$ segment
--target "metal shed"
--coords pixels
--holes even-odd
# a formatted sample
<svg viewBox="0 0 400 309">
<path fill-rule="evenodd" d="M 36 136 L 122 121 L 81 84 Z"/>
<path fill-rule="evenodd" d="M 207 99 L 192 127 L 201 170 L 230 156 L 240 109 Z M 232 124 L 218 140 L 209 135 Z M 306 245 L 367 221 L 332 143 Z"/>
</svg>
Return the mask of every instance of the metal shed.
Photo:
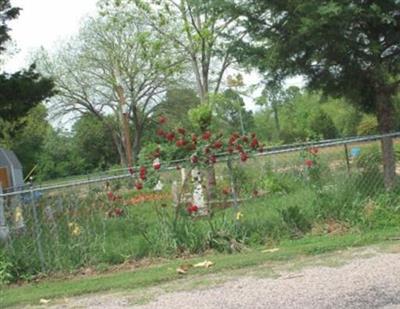
<svg viewBox="0 0 400 309">
<path fill-rule="evenodd" d="M 3 189 L 21 187 L 24 185 L 22 165 L 16 156 L 14 152 L 0 147 L 0 184 Z"/>
</svg>

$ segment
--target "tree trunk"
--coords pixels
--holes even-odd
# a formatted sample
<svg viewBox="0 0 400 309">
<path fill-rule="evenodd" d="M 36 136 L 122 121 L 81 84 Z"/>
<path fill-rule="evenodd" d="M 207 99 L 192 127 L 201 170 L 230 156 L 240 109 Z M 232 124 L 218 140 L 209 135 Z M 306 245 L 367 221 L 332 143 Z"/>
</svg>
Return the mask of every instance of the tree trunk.
<svg viewBox="0 0 400 309">
<path fill-rule="evenodd" d="M 276 137 L 278 141 L 280 137 L 280 125 L 278 111 L 278 107 L 276 102 L 274 102 L 270 105 L 272 105 L 273 115 L 274 113 L 274 119 L 276 131 Z"/>
<path fill-rule="evenodd" d="M 142 129 L 140 126 L 136 126 L 134 134 L 133 147 L 133 163 L 134 165 L 137 164 L 140 151 L 141 151 L 141 143 L 142 133 Z"/>
<path fill-rule="evenodd" d="M 106 124 L 105 124 L 106 126 L 111 132 L 113 140 L 113 142 L 116 148 L 119 155 L 120 161 L 121 166 L 126 166 L 127 162 L 125 155 L 124 149 L 120 138 L 113 128 L 110 126 Z"/>
<path fill-rule="evenodd" d="M 385 187 L 388 191 L 394 187 L 396 180 L 396 166 L 395 155 L 393 145 L 393 141 L 391 137 L 384 137 L 381 141 L 382 157 L 383 163 L 384 181 Z M 377 114 L 379 129 L 381 134 L 386 134 L 392 132 L 393 128 L 393 119 L 394 109 L 393 105 L 391 101 L 391 96 L 384 91 L 380 91 L 377 96 Z"/>
</svg>

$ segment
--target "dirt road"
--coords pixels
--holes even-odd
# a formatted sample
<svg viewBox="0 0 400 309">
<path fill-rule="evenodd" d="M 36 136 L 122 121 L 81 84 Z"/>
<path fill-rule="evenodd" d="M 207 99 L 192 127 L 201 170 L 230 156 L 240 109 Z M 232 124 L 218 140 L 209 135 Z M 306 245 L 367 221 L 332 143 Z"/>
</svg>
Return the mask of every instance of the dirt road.
<svg viewBox="0 0 400 309">
<path fill-rule="evenodd" d="M 95 308 L 182 309 L 253 308 L 363 308 L 400 308 L 400 249 L 383 251 L 375 247 L 371 247 L 357 251 L 351 251 L 333 254 L 322 257 L 307 258 L 288 264 L 266 265 L 229 274 L 221 274 L 198 278 L 187 278 L 155 288 L 146 289 L 130 293 L 126 292 L 114 294 L 90 296 L 67 300 L 51 307 L 56 308 Z"/>
</svg>

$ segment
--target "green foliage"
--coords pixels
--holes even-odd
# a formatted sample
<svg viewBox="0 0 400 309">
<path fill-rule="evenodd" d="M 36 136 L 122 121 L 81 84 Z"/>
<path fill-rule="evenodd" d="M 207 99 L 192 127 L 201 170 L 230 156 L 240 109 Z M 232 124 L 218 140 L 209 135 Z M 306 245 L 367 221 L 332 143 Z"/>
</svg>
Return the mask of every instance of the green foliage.
<svg viewBox="0 0 400 309">
<path fill-rule="evenodd" d="M 303 94 L 299 93 L 284 104 L 279 107 L 280 137 L 286 143 L 298 140 L 316 139 L 325 138 L 325 139 L 338 137 L 338 131 L 331 117 L 325 112 L 323 110 L 320 103 L 322 98 L 317 94 L 307 93 Z"/>
<path fill-rule="evenodd" d="M 189 110 L 188 114 L 190 121 L 202 131 L 204 131 L 208 129 L 211 123 L 212 115 L 212 111 L 211 107 L 207 104 L 202 104 L 197 107 L 193 108 Z"/>
<path fill-rule="evenodd" d="M 339 1 L 324 2 L 313 0 L 302 1 L 301 5 L 295 1 L 288 0 L 260 2 L 253 0 L 243 5 L 236 3 L 232 6 L 231 15 L 244 17 L 242 26 L 246 29 L 250 38 L 237 42 L 237 57 L 244 62 L 250 62 L 278 80 L 291 75 L 302 74 L 307 77 L 309 86 L 318 89 L 322 89 L 327 93 L 339 96 L 346 96 L 365 111 L 376 111 L 379 91 L 386 89 L 385 93 L 389 99 L 395 94 L 396 82 L 400 69 L 400 60 L 397 55 L 399 32 L 398 1 L 376 0 L 372 6 L 369 2 L 350 1 L 351 3 Z M 270 23 L 265 23 L 265 13 L 269 16 Z M 390 105 L 390 99 L 383 104 Z M 267 40 L 269 44 L 261 44 Z M 378 34 L 372 37 L 371 33 Z"/>
<path fill-rule="evenodd" d="M 47 134 L 43 148 L 43 152 L 38 160 L 37 176 L 39 180 L 44 180 L 82 174 L 88 171 L 85 162 L 84 158 L 80 157 L 73 145 L 72 140 L 69 136 L 62 133 L 51 130 Z"/>
<path fill-rule="evenodd" d="M 311 224 L 302 213 L 300 209 L 298 207 L 294 206 L 289 206 L 291 207 L 283 208 L 281 211 L 281 215 L 284 222 L 286 224 L 292 235 L 298 237 L 302 235 L 311 229 Z"/>
<path fill-rule="evenodd" d="M 102 169 L 103 170 L 119 163 L 119 158 L 110 129 L 107 127 L 105 122 L 90 114 L 85 114 L 73 125 L 73 134 L 72 139 L 73 149 L 76 150 L 76 156 L 85 161 L 85 169 L 88 170 Z"/>
<path fill-rule="evenodd" d="M 189 128 L 193 125 L 188 117 L 188 111 L 196 107 L 200 102 L 198 96 L 194 90 L 185 88 L 176 87 L 174 88 L 169 88 L 166 93 L 166 97 L 165 98 L 156 109 L 157 115 L 163 115 L 168 119 L 170 123 L 186 128 Z"/>
<path fill-rule="evenodd" d="M 21 9 L 16 7 L 13 7 L 9 0 L 2 0 L 0 3 L 0 14 L 1 18 L 0 37 L 0 52 L 2 52 L 6 50 L 5 43 L 10 40 L 10 37 L 8 33 L 10 29 L 7 24 L 9 22 L 14 19 L 18 17 Z"/>
<path fill-rule="evenodd" d="M 29 110 L 53 94 L 53 81 L 47 78 L 43 78 L 40 74 L 36 72 L 36 68 L 33 64 L 29 69 L 11 74 L 0 74 L 0 93 L 2 94 L 0 98 L 0 114 L 2 119 L 6 121 L 14 121 L 21 117 L 25 116 Z"/>
<path fill-rule="evenodd" d="M 320 110 L 312 117 L 310 125 L 310 129 L 315 132 L 319 132 L 319 134 L 321 134 L 324 139 L 331 139 L 336 138 L 338 134 L 335 126 L 332 119 L 330 118 L 328 114 L 321 110 Z"/>
<path fill-rule="evenodd" d="M 21 129 L 16 132 L 15 138 L 12 138 L 10 148 L 15 152 L 21 163 L 26 174 L 30 172 L 39 161 L 42 154 L 46 138 L 49 133 L 52 129 L 47 120 L 47 110 L 44 105 L 39 105 L 33 108 L 28 112 L 27 116 L 21 119 L 23 125 Z"/>
<path fill-rule="evenodd" d="M 244 101 L 239 94 L 234 91 L 235 90 L 228 89 L 221 94 L 212 96 L 211 100 L 215 114 L 214 122 L 216 122 L 216 128 L 224 128 L 224 132 L 241 132 L 241 134 L 245 134 L 249 132 L 253 132 L 255 125 L 252 111 L 246 110 Z"/>
<path fill-rule="evenodd" d="M 344 137 L 357 135 L 357 128 L 364 114 L 358 110 L 352 105 L 348 102 L 342 99 L 327 98 L 323 103 L 322 106 L 323 111 L 331 118 L 337 131 L 339 136 Z"/>
<path fill-rule="evenodd" d="M 366 114 L 364 114 L 358 126 L 357 127 L 357 135 L 363 136 L 364 135 L 370 135 L 377 134 L 378 132 L 378 123 L 376 117 L 372 115 Z"/>
<path fill-rule="evenodd" d="M 6 255 L 1 251 L 1 247 L 0 249 L 0 287 L 3 285 L 5 285 L 11 282 L 13 278 L 12 273 L 13 265 L 8 259 Z"/>
</svg>

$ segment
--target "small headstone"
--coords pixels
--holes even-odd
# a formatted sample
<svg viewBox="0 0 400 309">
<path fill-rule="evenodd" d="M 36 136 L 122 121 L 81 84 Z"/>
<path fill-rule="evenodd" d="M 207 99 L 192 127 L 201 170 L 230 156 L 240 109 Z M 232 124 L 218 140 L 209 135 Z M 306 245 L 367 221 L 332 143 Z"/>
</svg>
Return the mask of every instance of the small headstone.
<svg viewBox="0 0 400 309">
<path fill-rule="evenodd" d="M 157 192 L 158 192 L 162 191 L 164 186 L 162 182 L 160 181 L 162 180 L 158 180 L 157 184 L 156 185 L 153 190 Z"/>
<path fill-rule="evenodd" d="M 202 176 L 201 172 L 197 169 L 193 169 L 192 174 L 192 179 L 194 183 L 194 189 L 192 197 L 192 203 L 198 207 L 198 214 L 201 215 L 205 215 L 208 213 L 207 208 L 206 202 L 205 201 L 204 190 L 202 182 Z"/>
</svg>

